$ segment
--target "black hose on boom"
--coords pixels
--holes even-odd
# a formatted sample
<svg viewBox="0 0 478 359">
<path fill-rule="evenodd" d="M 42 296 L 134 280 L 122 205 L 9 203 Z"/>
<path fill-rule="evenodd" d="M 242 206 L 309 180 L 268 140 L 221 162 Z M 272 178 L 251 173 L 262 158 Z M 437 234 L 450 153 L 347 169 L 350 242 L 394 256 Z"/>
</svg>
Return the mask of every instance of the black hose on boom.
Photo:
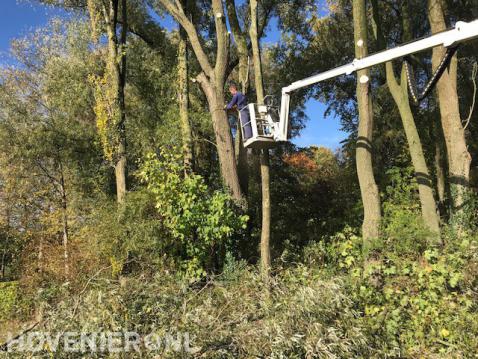
<svg viewBox="0 0 478 359">
<path fill-rule="evenodd" d="M 409 92 L 410 92 L 414 105 L 419 105 L 420 101 L 427 97 L 430 92 L 434 87 L 441 77 L 447 67 L 450 63 L 452 58 L 456 52 L 458 48 L 458 46 L 448 48 L 439 65 L 421 93 L 417 95 L 417 88 L 414 79 L 413 71 L 407 57 L 404 58 L 404 63 L 406 71 Z"/>
</svg>

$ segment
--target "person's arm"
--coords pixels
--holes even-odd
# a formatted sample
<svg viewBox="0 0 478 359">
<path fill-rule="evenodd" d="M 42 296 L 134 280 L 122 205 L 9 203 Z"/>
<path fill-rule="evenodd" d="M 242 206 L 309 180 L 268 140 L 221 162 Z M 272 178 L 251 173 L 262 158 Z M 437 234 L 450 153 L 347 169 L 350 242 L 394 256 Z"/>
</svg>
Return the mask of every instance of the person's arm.
<svg viewBox="0 0 478 359">
<path fill-rule="evenodd" d="M 232 98 L 228 105 L 226 106 L 226 110 L 230 110 L 237 104 L 238 98 L 238 94 L 236 93 Z"/>
</svg>

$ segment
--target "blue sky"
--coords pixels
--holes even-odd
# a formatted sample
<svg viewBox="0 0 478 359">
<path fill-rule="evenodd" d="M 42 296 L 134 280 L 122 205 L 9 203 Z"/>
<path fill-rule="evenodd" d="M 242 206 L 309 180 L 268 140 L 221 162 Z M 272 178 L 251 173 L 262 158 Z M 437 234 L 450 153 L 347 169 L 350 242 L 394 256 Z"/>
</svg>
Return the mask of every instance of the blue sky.
<svg viewBox="0 0 478 359">
<path fill-rule="evenodd" d="M 24 0 L 23 1 L 13 0 L 1 0 L 0 25 L 0 56 L 2 63 L 6 60 L 5 58 L 9 48 L 10 40 L 13 38 L 25 36 L 29 31 L 41 26 L 45 25 L 50 17 L 62 14 L 59 10 L 46 6 L 34 5 L 31 3 Z"/>
<path fill-rule="evenodd" d="M 56 9 L 32 3 L 25 0 L 1 0 L 0 24 L 0 64 L 9 63 L 8 56 L 9 43 L 12 38 L 23 37 L 35 28 L 45 25 L 51 17 L 62 15 L 62 12 Z M 340 141 L 347 137 L 346 133 L 340 131 L 340 127 L 339 119 L 332 117 L 324 118 L 325 106 L 317 101 L 313 100 L 309 100 L 306 105 L 306 113 L 310 119 L 307 124 L 300 137 L 294 139 L 293 142 L 297 145 L 303 147 L 313 145 L 320 145 L 335 149 L 339 147 Z M 278 41 L 281 35 L 272 22 L 266 37 L 264 41 L 271 43 Z M 173 22 L 169 19 L 165 19 L 168 24 Z"/>
</svg>

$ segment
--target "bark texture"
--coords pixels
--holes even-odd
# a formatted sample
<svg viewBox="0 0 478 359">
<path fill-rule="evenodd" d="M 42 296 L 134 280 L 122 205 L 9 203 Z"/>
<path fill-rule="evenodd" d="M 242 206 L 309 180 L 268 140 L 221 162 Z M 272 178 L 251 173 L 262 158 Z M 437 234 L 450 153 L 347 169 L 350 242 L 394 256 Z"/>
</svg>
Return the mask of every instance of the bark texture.
<svg viewBox="0 0 478 359">
<path fill-rule="evenodd" d="M 242 134 L 239 121 L 237 121 L 237 126 L 235 142 L 235 151 L 237 167 L 240 185 L 242 191 L 245 196 L 247 196 L 249 189 L 249 176 L 248 149 L 244 147 L 243 143 Z"/>
<path fill-rule="evenodd" d="M 262 215 L 261 238 L 260 246 L 261 264 L 261 271 L 264 278 L 269 278 L 271 267 L 271 255 L 270 251 L 271 231 L 271 207 L 270 184 L 270 168 L 269 149 L 262 149 L 260 155 L 261 182 L 262 196 Z"/>
<path fill-rule="evenodd" d="M 435 143 L 435 149 L 434 162 L 435 166 L 436 186 L 436 190 L 438 201 L 439 212 L 442 216 L 446 214 L 446 173 L 445 166 L 446 164 L 444 152 L 445 151 L 444 146 L 443 134 L 441 130 L 441 126 L 437 118 L 432 125 L 433 138 Z"/>
<path fill-rule="evenodd" d="M 234 198 L 239 201 L 243 201 L 243 194 L 240 185 L 235 158 L 234 147 L 229 124 L 226 113 L 223 109 L 225 101 L 223 86 L 218 89 L 207 80 L 202 72 L 197 78 L 206 96 L 210 109 L 212 109 L 211 114 L 215 136 L 221 171 L 221 173 L 225 183 L 231 191 Z"/>
<path fill-rule="evenodd" d="M 108 0 L 108 7 L 103 2 L 103 13 L 105 20 L 108 39 L 108 66 L 111 73 L 111 85 L 116 95 L 115 101 L 117 109 L 117 121 L 112 121 L 115 126 L 118 133 L 118 142 L 116 150 L 113 156 L 116 183 L 117 201 L 122 204 L 127 190 L 126 177 L 127 160 L 126 155 L 126 144 L 125 123 L 126 119 L 125 104 L 126 65 L 127 14 L 127 7 L 126 0 L 121 0 L 121 20 L 122 24 L 119 40 L 117 35 L 118 15 L 120 7 L 119 0 Z"/>
<path fill-rule="evenodd" d="M 268 149 L 262 149 L 260 155 L 261 180 L 262 196 L 262 216 L 261 239 L 260 247 L 261 259 L 261 271 L 264 278 L 268 279 L 270 272 L 271 265 L 270 246 L 271 201 L 270 198 L 270 162 Z M 254 66 L 254 79 L 258 104 L 263 104 L 264 100 L 264 91 L 262 73 L 262 68 L 260 48 L 258 34 L 258 29 L 257 8 L 258 4 L 257 0 L 250 0 L 251 16 L 250 36 L 251 40 Z"/>
<path fill-rule="evenodd" d="M 465 132 L 460 115 L 459 108 L 459 102 L 457 90 L 457 59 L 455 54 L 449 67 L 443 74 L 437 85 L 437 90 L 441 121 L 445 141 L 448 163 L 448 172 L 452 205 L 452 215 L 459 215 L 462 210 L 469 185 L 471 157 L 466 144 Z M 435 33 L 445 30 L 447 28 L 445 20 L 443 2 L 440 0 L 428 0 L 428 16 L 432 32 Z M 446 51 L 444 47 L 438 47 L 433 49 L 432 60 L 432 67 L 434 71 L 438 67 L 441 60 Z"/>
<path fill-rule="evenodd" d="M 233 36 L 237 51 L 238 61 L 238 72 L 241 91 L 244 95 L 247 95 L 249 84 L 249 50 L 247 44 L 247 38 L 245 33 L 241 27 L 236 9 L 236 5 L 234 0 L 226 0 L 226 4 L 231 31 Z M 240 185 L 242 190 L 246 196 L 248 192 L 249 182 L 248 150 L 243 146 L 243 142 L 239 119 L 238 118 L 235 142 L 235 151 Z"/>
<path fill-rule="evenodd" d="M 59 188 L 61 196 L 62 218 L 62 242 L 63 246 L 64 268 L 64 273 L 66 278 L 68 277 L 70 272 L 69 267 L 69 232 L 68 209 L 68 204 L 66 188 L 65 184 L 65 180 L 62 162 L 61 164 L 61 160 L 59 164 L 60 170 L 60 175 Z"/>
<path fill-rule="evenodd" d="M 400 85 L 395 76 L 392 63 L 390 62 L 386 64 L 386 71 L 387 83 L 390 91 L 399 110 L 406 136 L 418 186 L 419 195 L 423 219 L 427 227 L 436 234 L 440 234 L 439 221 L 439 217 L 437 211 L 432 182 L 425 159 L 422 145 L 410 106 L 408 94 L 406 69 L 402 66 Z"/>
<path fill-rule="evenodd" d="M 372 161 L 372 148 L 373 120 L 372 101 L 370 91 L 370 74 L 368 69 L 358 71 L 357 90 L 357 95 L 359 114 L 359 118 L 358 135 L 356 153 L 356 163 L 359 182 L 364 210 L 364 217 L 362 227 L 364 250 L 366 253 L 370 245 L 370 240 L 379 237 L 379 232 L 381 217 L 381 209 L 379 192 L 374 177 Z M 356 58 L 362 58 L 368 55 L 368 45 L 366 9 L 366 4 L 365 0 L 353 0 L 353 7 L 354 37 Z"/>
<path fill-rule="evenodd" d="M 392 62 L 388 62 L 385 67 L 386 69 L 386 79 L 389 90 L 399 110 L 408 144 L 418 186 L 422 215 L 425 225 L 429 228 L 431 232 L 437 235 L 432 237 L 439 242 L 440 238 L 439 216 L 437 209 L 433 191 L 433 185 L 425 159 L 421 141 L 410 105 L 408 93 L 406 69 L 402 66 L 400 79 L 400 83 L 395 76 Z M 384 48 L 386 41 L 382 31 L 379 12 L 378 3 L 376 0 L 372 0 L 373 6 L 373 14 L 375 25 L 375 30 L 378 44 L 380 48 Z M 402 2 L 403 40 L 407 41 L 411 39 L 411 33 L 409 7 L 408 1 Z"/>
</svg>

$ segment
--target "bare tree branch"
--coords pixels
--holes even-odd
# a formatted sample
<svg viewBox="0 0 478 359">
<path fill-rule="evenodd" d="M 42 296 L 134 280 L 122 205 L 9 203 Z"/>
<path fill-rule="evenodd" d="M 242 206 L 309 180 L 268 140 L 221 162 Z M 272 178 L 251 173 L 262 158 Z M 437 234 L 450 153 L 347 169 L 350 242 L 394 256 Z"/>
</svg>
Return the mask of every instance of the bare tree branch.
<svg viewBox="0 0 478 359">
<path fill-rule="evenodd" d="M 17 340 L 21 337 L 27 333 L 31 331 L 40 324 L 40 321 L 37 321 L 33 323 L 21 332 L 6 342 L 1 344 L 0 347 L 0 351 L 8 351 L 8 346 L 12 343 Z"/>
<path fill-rule="evenodd" d="M 176 5 L 169 0 L 158 0 L 166 9 L 173 17 L 184 29 L 188 35 L 190 42 L 191 46 L 202 69 L 207 76 L 211 78 L 214 74 L 213 69 L 209 61 L 208 57 L 203 48 L 197 31 L 194 25 L 188 18 L 185 14 L 184 10 L 180 3 L 176 2 Z"/>
<path fill-rule="evenodd" d="M 235 0 L 226 0 L 227 13 L 231 29 L 235 41 L 239 51 L 243 48 L 247 50 L 247 43 L 245 35 L 243 30 L 240 25 L 237 13 L 236 8 Z"/>
<path fill-rule="evenodd" d="M 271 13 L 272 15 L 273 6 L 272 2 L 269 2 L 267 7 L 263 7 L 264 15 L 258 21 L 258 37 L 259 39 L 263 37 L 265 30 L 270 19 Z M 226 77 L 227 79 L 232 72 L 239 63 L 239 58 L 236 58 L 229 62 L 228 67 L 226 71 Z M 234 26 L 231 22 L 231 17 L 229 9 L 230 4 L 227 4 L 228 8 L 229 18 L 231 25 L 231 29 L 233 30 L 233 34 L 236 40 L 236 36 L 234 33 L 233 26 Z M 250 42 L 247 45 L 247 52 L 248 56 L 251 55 L 252 46 Z M 230 0 L 225 1 L 230 2 Z"/>
</svg>

